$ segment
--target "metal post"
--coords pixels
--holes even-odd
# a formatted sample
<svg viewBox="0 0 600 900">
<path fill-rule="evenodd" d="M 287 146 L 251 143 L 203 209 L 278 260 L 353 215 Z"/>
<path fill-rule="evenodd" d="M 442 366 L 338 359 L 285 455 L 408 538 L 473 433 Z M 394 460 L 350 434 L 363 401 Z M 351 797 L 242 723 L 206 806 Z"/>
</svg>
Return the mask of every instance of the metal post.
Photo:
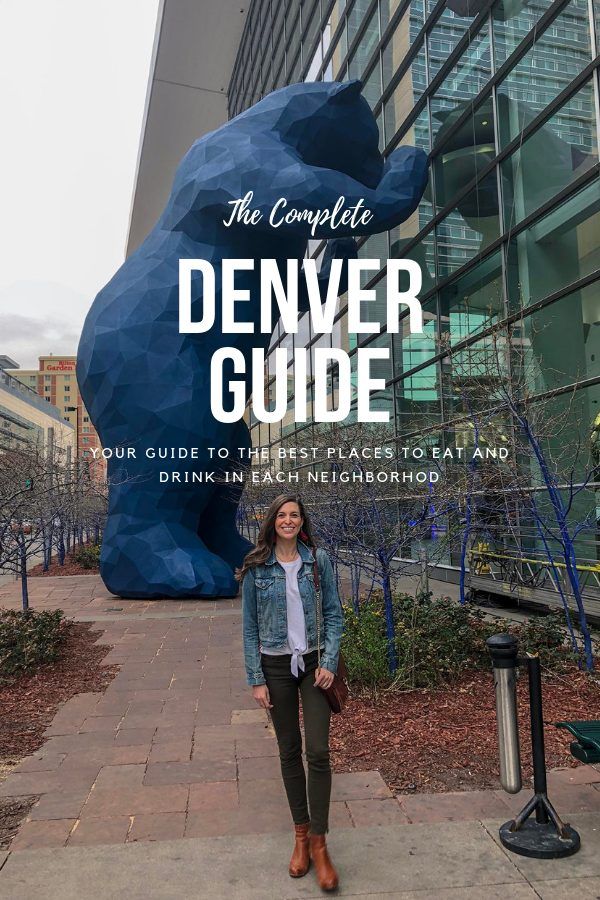
<svg viewBox="0 0 600 900">
<path fill-rule="evenodd" d="M 509 793 L 518 793 L 522 784 L 519 737 L 517 711 L 516 680 L 518 644 L 515 638 L 507 634 L 499 634 L 488 639 L 487 643 L 492 659 L 496 697 L 498 739 L 500 762 L 500 779 L 503 789 Z"/>
<path fill-rule="evenodd" d="M 521 779 L 518 745 L 518 725 L 514 681 L 515 666 L 522 665 L 527 668 L 529 679 L 530 716 L 534 781 L 534 794 L 515 818 L 503 824 L 500 830 L 500 840 L 506 848 L 520 855 L 537 858 L 557 858 L 574 854 L 580 847 L 580 836 L 568 823 L 563 823 L 548 798 L 545 759 L 540 661 L 538 656 L 517 657 L 517 642 L 511 635 L 502 634 L 491 637 L 487 642 L 492 658 L 496 691 L 501 775 L 502 786 L 511 793 Z M 535 810 L 535 821 L 530 817 Z"/>
<path fill-rule="evenodd" d="M 547 795 L 547 787 L 542 702 L 541 673 L 539 657 L 530 657 L 527 659 L 529 676 L 530 712 L 532 748 L 532 755 L 534 779 L 534 791 L 536 795 Z M 549 821 L 546 809 L 543 803 L 536 806 L 536 821 L 541 824 L 545 824 Z"/>
</svg>

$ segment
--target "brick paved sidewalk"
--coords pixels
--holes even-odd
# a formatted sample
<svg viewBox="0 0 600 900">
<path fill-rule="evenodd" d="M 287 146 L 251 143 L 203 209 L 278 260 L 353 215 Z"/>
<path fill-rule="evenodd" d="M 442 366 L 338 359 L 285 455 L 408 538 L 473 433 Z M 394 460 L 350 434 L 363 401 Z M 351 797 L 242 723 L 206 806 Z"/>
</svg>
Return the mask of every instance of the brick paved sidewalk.
<svg viewBox="0 0 600 900">
<path fill-rule="evenodd" d="M 275 739 L 265 713 L 256 708 L 245 682 L 242 660 L 240 600 L 176 602 L 124 600 L 110 596 L 96 576 L 32 579 L 31 602 L 35 608 L 61 608 L 75 619 L 95 622 L 102 633 L 99 643 L 114 645 L 104 661 L 121 665 L 120 672 L 104 693 L 76 695 L 61 708 L 46 733 L 47 741 L 35 755 L 23 761 L 0 787 L 0 796 L 41 795 L 12 844 L 12 850 L 57 846 L 131 842 L 291 831 L 291 820 L 280 777 Z M 523 805 L 530 791 L 512 799 L 500 791 L 408 796 L 394 799 L 377 771 L 335 774 L 331 815 L 331 829 L 498 818 L 506 819 Z M 592 766 L 550 774 L 551 795 L 561 813 L 600 811 L 600 772 Z M 16 585 L 0 587 L 0 606 L 19 606 Z"/>
</svg>

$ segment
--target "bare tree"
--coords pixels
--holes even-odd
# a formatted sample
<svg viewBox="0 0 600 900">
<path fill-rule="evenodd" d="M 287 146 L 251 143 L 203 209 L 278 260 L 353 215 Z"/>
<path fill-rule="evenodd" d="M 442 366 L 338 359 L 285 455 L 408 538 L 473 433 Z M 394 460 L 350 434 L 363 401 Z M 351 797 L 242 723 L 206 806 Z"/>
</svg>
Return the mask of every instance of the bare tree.
<svg viewBox="0 0 600 900">
<path fill-rule="evenodd" d="M 31 559 L 41 555 L 45 569 L 49 567 L 54 549 L 57 553 L 59 561 L 62 565 L 74 534 L 82 539 L 86 531 L 99 537 L 103 524 L 106 506 L 104 486 L 91 480 L 85 466 L 70 464 L 55 448 L 45 449 L 32 443 L 7 451 L 0 455 L 0 569 L 13 573 L 20 578 L 23 610 L 29 607 L 27 568 Z"/>
<path fill-rule="evenodd" d="M 383 596 L 390 672 L 397 669 L 393 600 L 398 578 L 414 568 L 414 549 L 427 541 L 433 548 L 431 562 L 445 551 L 443 541 L 431 542 L 433 530 L 457 501 L 450 494 L 439 465 L 430 458 L 418 459 L 405 456 L 395 440 L 390 439 L 390 428 L 380 424 L 340 423 L 315 426 L 305 448 L 308 458 L 301 461 L 296 448 L 287 438 L 281 444 L 284 461 L 279 472 L 275 460 L 265 463 L 257 462 L 247 474 L 244 497 L 247 510 L 263 510 L 281 490 L 298 491 L 312 512 L 317 541 L 328 552 L 339 580 L 341 570 L 349 570 L 353 605 L 358 613 L 365 580 L 368 592 L 375 588 L 381 590 Z M 284 475 L 282 482 L 276 480 L 278 475 Z"/>
<path fill-rule="evenodd" d="M 451 374 L 451 389 L 461 415 L 446 426 L 455 440 L 461 435 L 469 445 L 470 457 L 464 503 L 465 526 L 461 544 L 461 600 L 464 596 L 467 551 L 475 536 L 487 534 L 494 545 L 511 546 L 513 554 L 525 556 L 524 542 L 546 562 L 562 603 L 574 652 L 579 652 L 569 600 L 573 599 L 581 631 L 586 667 L 593 668 L 592 644 L 587 620 L 576 553 L 585 552 L 584 533 L 596 534 L 596 508 L 594 492 L 595 464 L 589 449 L 594 422 L 587 422 L 578 381 L 566 390 L 559 386 L 572 380 L 572 373 L 561 373 L 547 365 L 542 354 L 531 349 L 543 345 L 531 320 L 518 319 L 491 328 L 482 339 L 449 350 L 447 369 Z M 499 445 L 509 448 L 507 460 L 486 459 L 486 453 Z M 545 383 L 560 385 L 551 391 L 540 391 L 540 369 Z"/>
</svg>

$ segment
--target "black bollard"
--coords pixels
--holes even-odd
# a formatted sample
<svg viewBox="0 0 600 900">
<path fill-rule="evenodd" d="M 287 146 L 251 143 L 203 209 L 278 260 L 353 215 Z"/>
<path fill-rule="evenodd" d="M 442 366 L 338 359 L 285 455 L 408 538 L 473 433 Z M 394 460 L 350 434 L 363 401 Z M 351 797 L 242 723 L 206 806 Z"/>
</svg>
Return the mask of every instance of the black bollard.
<svg viewBox="0 0 600 900">
<path fill-rule="evenodd" d="M 534 774 L 534 795 L 514 819 L 503 824 L 500 829 L 500 840 L 506 848 L 518 854 L 535 858 L 558 858 L 574 854 L 580 847 L 580 835 L 567 823 L 563 823 L 547 796 L 547 785 L 544 740 L 540 662 L 537 656 L 517 658 L 517 643 L 511 635 L 495 635 L 487 641 L 495 674 L 498 668 L 513 667 L 517 664 L 525 666 L 528 670 L 533 770 Z M 499 730 L 501 745 L 501 758 L 503 753 L 501 731 Z M 516 720 L 512 727 L 518 731 Z M 513 712 L 516 719 L 516 704 Z M 531 818 L 533 811 L 536 818 Z"/>
</svg>

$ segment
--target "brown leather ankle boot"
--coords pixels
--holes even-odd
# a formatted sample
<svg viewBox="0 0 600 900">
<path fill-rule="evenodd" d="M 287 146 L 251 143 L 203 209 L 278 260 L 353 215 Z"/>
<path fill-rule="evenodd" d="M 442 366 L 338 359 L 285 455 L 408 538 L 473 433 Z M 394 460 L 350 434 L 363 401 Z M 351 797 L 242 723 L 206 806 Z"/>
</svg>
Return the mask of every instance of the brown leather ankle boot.
<svg viewBox="0 0 600 900">
<path fill-rule="evenodd" d="M 335 890 L 338 886 L 338 876 L 329 856 L 326 844 L 325 835 L 317 835 L 309 834 L 309 847 L 310 859 L 314 862 L 318 884 L 322 890 L 329 891 Z"/>
<path fill-rule="evenodd" d="M 309 847 L 309 824 L 303 824 L 301 825 L 295 825 L 295 844 L 289 866 L 289 876 L 296 878 L 304 876 L 307 872 L 310 866 Z"/>
</svg>

